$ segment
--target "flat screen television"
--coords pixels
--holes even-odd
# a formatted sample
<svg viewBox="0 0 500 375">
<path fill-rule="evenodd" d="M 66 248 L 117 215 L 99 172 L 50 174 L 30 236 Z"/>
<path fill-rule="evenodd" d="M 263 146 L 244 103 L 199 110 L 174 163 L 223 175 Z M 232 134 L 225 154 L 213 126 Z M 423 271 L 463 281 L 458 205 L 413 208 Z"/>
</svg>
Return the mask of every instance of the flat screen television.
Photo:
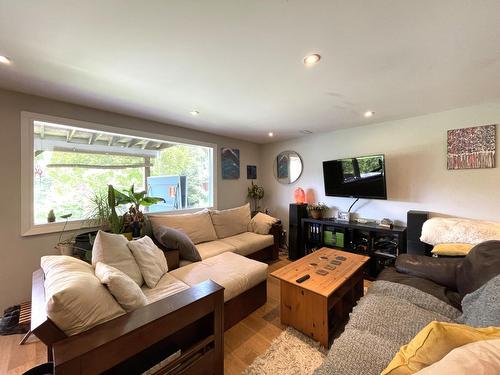
<svg viewBox="0 0 500 375">
<path fill-rule="evenodd" d="M 323 171 L 325 191 L 326 196 L 346 197 L 376 199 L 387 199 L 384 155 L 372 155 L 370 156 L 365 156 L 326 161 L 323 162 Z"/>
</svg>

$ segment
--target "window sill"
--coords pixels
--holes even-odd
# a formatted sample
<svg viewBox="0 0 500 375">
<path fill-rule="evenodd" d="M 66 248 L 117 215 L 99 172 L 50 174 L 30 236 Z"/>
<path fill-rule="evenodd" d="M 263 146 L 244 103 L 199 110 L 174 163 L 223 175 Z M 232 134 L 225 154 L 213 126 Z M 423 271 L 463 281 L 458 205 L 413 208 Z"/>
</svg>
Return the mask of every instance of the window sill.
<svg viewBox="0 0 500 375">
<path fill-rule="evenodd" d="M 33 224 L 28 228 L 24 228 L 21 235 L 23 237 L 54 233 L 58 233 L 62 231 L 65 225 L 65 222 L 58 222 L 56 223 Z M 75 230 L 93 229 L 97 227 L 88 225 L 87 220 L 73 220 L 67 222 L 64 232 L 77 231 Z M 205 209 L 211 209 L 215 207 L 204 207 L 202 208 L 196 208 L 186 209 L 171 211 L 160 211 L 152 213 L 146 213 L 146 215 L 167 215 L 184 214 L 193 213 L 201 211 Z"/>
</svg>

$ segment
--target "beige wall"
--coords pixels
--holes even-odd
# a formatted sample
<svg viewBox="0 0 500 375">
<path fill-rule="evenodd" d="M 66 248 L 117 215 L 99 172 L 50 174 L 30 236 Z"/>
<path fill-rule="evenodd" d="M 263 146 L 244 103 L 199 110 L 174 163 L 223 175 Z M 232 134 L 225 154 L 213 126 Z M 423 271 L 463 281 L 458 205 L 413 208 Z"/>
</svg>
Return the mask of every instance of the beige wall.
<svg viewBox="0 0 500 375">
<path fill-rule="evenodd" d="M 261 181 L 266 189 L 266 198 L 265 205 L 287 224 L 289 203 L 293 201 L 293 190 L 298 186 L 316 195 L 316 201 L 321 201 L 332 207 L 346 211 L 354 199 L 325 197 L 323 184 L 322 161 L 339 158 L 382 153 L 386 154 L 386 167 L 388 200 L 360 200 L 352 210 L 362 217 L 380 219 L 385 217 L 406 222 L 406 214 L 409 209 L 426 210 L 441 214 L 500 221 L 500 169 L 465 170 L 447 171 L 446 166 L 446 138 L 448 129 L 488 124 L 500 124 L 500 101 L 401 120 L 307 136 L 287 142 L 266 145 L 262 147 L 261 161 L 262 169 Z M 272 164 L 277 154 L 284 150 L 295 150 L 302 156 L 304 164 L 303 175 L 296 183 L 288 186 L 279 184 L 273 177 Z"/>
<path fill-rule="evenodd" d="M 39 97 L 4 90 L 0 90 L 0 152 L 1 200 L 2 213 L 0 215 L 0 310 L 30 298 L 31 274 L 38 266 L 40 257 L 53 252 L 53 247 L 57 240 L 57 234 L 21 237 L 20 232 L 21 197 L 20 188 L 20 111 L 27 111 L 116 126 L 126 129 L 135 129 L 148 132 L 213 143 L 219 146 L 228 146 L 240 149 L 241 167 L 241 176 L 239 180 L 220 180 L 220 165 L 217 166 L 218 178 L 218 208 L 233 207 L 242 204 L 246 199 L 246 190 L 248 183 L 246 179 L 246 164 L 259 165 L 259 145 L 178 127 L 121 115 Z"/>
</svg>

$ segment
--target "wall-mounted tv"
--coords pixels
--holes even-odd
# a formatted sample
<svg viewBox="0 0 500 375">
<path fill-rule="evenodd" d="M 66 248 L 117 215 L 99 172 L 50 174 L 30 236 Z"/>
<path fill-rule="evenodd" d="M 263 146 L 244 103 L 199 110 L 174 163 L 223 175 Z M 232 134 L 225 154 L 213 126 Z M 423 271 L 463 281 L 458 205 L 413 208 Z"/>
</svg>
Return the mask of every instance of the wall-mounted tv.
<svg viewBox="0 0 500 375">
<path fill-rule="evenodd" d="M 325 191 L 326 196 L 346 197 L 376 199 L 387 199 L 384 155 L 372 155 L 370 156 L 365 156 L 326 161 L 323 162 L 323 171 Z"/>
</svg>

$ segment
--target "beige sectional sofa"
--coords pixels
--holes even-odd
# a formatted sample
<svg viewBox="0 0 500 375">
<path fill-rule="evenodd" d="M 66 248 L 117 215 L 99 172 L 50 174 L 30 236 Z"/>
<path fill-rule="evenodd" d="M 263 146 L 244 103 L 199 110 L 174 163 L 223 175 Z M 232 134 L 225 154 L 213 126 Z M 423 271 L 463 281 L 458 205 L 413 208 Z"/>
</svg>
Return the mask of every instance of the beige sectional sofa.
<svg viewBox="0 0 500 375">
<path fill-rule="evenodd" d="M 100 231 L 93 250 L 93 266 L 74 258 L 62 256 L 42 257 L 42 269 L 34 273 L 34 300 L 38 301 L 33 307 L 35 313 L 43 317 L 32 325 L 35 334 L 50 348 L 62 340 L 88 335 L 106 334 L 114 330 L 129 319 L 137 323 L 137 316 L 144 317 L 145 321 L 155 314 L 161 316 L 162 306 L 169 306 L 168 299 L 184 302 L 184 298 L 191 299 L 190 308 L 194 309 L 197 294 L 209 299 L 217 293 L 214 288 L 223 288 L 224 317 L 223 328 L 227 329 L 266 302 L 267 296 L 266 282 L 268 265 L 255 259 L 276 259 L 278 255 L 278 241 L 281 228 L 275 219 L 263 214 L 250 219 L 249 205 L 221 211 L 204 210 L 198 213 L 179 215 L 151 215 L 152 226 L 166 226 L 174 228 L 188 236 L 195 246 L 201 260 L 195 262 L 182 260 L 183 266 L 179 267 L 179 250 L 164 248 L 162 253 L 149 237 L 130 242 L 120 235 L 114 235 Z M 96 270 L 103 264 L 115 271 L 115 285 L 103 280 Z M 154 282 L 154 287 L 147 286 L 152 276 L 148 270 L 162 269 Z M 141 296 L 142 303 L 130 309 L 131 295 Z M 113 288 L 118 286 L 122 288 L 121 295 L 126 297 L 128 304 L 124 304 Z M 141 260 L 145 251 L 151 251 L 151 258 Z M 155 267 L 158 261 L 166 265 Z M 169 309 L 168 314 L 177 314 Z M 143 325 L 138 324 L 138 329 L 143 329 Z M 203 285 L 210 287 L 210 293 Z"/>
<path fill-rule="evenodd" d="M 152 224 L 153 232 L 156 227 L 164 226 L 176 229 L 186 234 L 193 241 L 202 261 L 224 253 L 230 252 L 254 259 L 261 260 L 278 258 L 279 244 L 279 238 L 281 227 L 277 220 L 261 213 L 252 219 L 249 204 L 240 207 L 224 210 L 204 210 L 194 213 L 177 215 L 165 214 L 161 215 L 157 214 L 148 216 Z M 185 266 L 192 263 L 192 260 L 183 259 L 177 250 L 167 248 L 157 241 L 157 245 L 166 252 L 169 265 L 169 269 Z"/>
</svg>

